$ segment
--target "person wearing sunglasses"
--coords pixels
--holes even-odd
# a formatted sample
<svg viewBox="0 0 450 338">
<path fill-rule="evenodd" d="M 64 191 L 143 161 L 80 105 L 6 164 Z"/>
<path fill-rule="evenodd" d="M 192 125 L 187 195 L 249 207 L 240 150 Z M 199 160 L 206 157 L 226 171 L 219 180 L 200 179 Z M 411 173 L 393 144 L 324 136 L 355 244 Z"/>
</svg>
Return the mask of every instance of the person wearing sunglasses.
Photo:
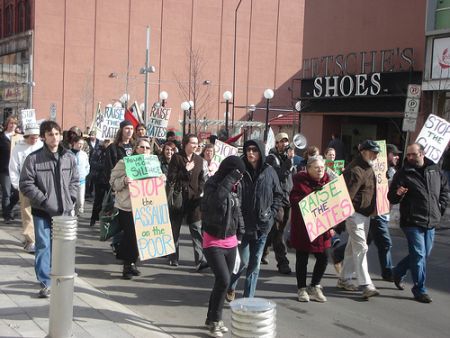
<svg viewBox="0 0 450 338">
<path fill-rule="evenodd" d="M 119 259 L 123 260 L 123 270 L 122 275 L 124 279 L 131 279 L 135 276 L 139 276 L 140 272 L 136 267 L 136 262 L 139 254 L 138 250 L 130 196 L 128 186 L 132 180 L 126 175 L 124 159 L 122 159 L 116 164 L 111 173 L 110 184 L 115 193 L 115 206 L 119 211 L 119 223 L 123 231 L 123 236 L 117 250 L 116 257 Z M 151 154 L 151 146 L 148 139 L 141 139 L 137 141 L 133 154 Z"/>
<path fill-rule="evenodd" d="M 246 168 L 242 180 L 242 204 L 241 208 L 245 226 L 245 233 L 239 248 L 239 254 L 241 258 L 241 264 L 237 273 L 232 275 L 226 298 L 229 302 L 235 299 L 235 290 L 240 276 L 246 269 L 246 276 L 243 296 L 250 298 L 254 297 L 260 268 L 260 264 L 268 234 L 274 222 L 274 219 L 282 205 L 283 194 L 277 174 L 274 168 L 265 162 L 264 144 L 258 140 L 249 140 L 244 143 L 243 150 L 243 158 Z"/>
</svg>

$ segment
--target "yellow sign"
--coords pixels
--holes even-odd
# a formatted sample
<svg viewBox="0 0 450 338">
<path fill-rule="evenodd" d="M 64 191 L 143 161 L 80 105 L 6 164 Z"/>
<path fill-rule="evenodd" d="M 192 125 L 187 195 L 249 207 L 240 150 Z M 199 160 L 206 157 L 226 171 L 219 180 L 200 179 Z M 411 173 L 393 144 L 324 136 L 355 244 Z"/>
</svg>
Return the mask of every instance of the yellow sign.
<svg viewBox="0 0 450 338">
<path fill-rule="evenodd" d="M 165 183 L 163 179 L 159 177 L 145 179 L 132 181 L 129 186 L 137 243 L 140 259 L 142 261 L 152 258 L 164 256 L 175 252 L 175 246 L 170 221 L 166 195 L 165 188 Z"/>
<path fill-rule="evenodd" d="M 342 175 L 325 185 L 319 190 L 308 195 L 299 202 L 299 207 L 311 242 L 319 236 L 346 219 L 354 213 L 354 208 L 348 192 L 344 178 Z"/>
</svg>

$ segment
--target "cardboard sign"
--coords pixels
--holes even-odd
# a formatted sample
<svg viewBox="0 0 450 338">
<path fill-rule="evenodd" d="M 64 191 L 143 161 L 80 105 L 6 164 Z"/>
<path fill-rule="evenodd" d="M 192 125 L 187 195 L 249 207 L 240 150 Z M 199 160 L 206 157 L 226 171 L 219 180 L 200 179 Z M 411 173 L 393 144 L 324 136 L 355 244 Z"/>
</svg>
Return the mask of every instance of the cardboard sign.
<svg viewBox="0 0 450 338">
<path fill-rule="evenodd" d="M 28 125 L 37 125 L 36 122 L 36 118 L 35 109 L 23 109 L 24 110 L 21 110 L 20 114 L 21 124 L 24 131 Z"/>
<path fill-rule="evenodd" d="M 210 167 L 214 169 L 215 167 L 214 173 L 218 169 L 220 164 L 226 157 L 234 155 L 235 157 L 238 153 L 238 149 L 224 142 L 217 140 L 216 139 L 214 146 L 214 150 L 215 152 L 214 157 L 211 163 Z"/>
<path fill-rule="evenodd" d="M 175 252 L 175 246 L 170 221 L 166 195 L 164 179 L 158 177 L 139 180 L 134 180 L 129 184 L 129 188 L 138 249 L 140 260 L 142 261 L 167 255 Z"/>
<path fill-rule="evenodd" d="M 325 160 L 325 165 L 335 172 L 336 174 L 341 175 L 344 167 L 345 167 L 345 161 L 343 160 L 335 160 L 333 161 L 329 160 Z"/>
<path fill-rule="evenodd" d="M 347 189 L 343 175 L 325 185 L 322 189 L 312 193 L 307 196 L 299 202 L 299 207 L 304 220 L 307 231 L 311 242 L 319 236 L 346 219 L 354 213 L 354 208 Z"/>
<path fill-rule="evenodd" d="M 154 177 L 159 177 L 162 173 L 160 163 L 156 155 L 141 154 L 137 155 L 128 156 L 124 157 L 125 168 L 126 170 L 126 175 L 130 178 L 134 180 L 145 178 Z"/>
<path fill-rule="evenodd" d="M 171 108 L 159 107 L 153 106 L 150 113 L 147 117 L 147 134 L 149 137 L 153 137 L 161 139 L 165 139 L 167 131 L 167 128 L 171 112 Z"/>
<path fill-rule="evenodd" d="M 432 114 L 430 114 L 425 123 L 422 129 L 415 142 L 421 144 L 425 149 L 425 156 L 431 160 L 435 163 L 438 163 L 450 140 L 450 123 L 444 119 Z"/>
<path fill-rule="evenodd" d="M 108 139 L 114 139 L 117 133 L 120 128 L 120 124 L 124 119 L 125 113 L 125 109 L 121 107 L 106 107 L 104 112 L 100 114 L 96 114 L 96 118 L 93 130 L 97 131 L 97 138 L 101 140 Z"/>
<path fill-rule="evenodd" d="M 386 214 L 390 212 L 390 205 L 387 196 L 389 185 L 387 175 L 388 166 L 387 159 L 386 140 L 380 140 L 375 142 L 380 146 L 380 152 L 374 162 L 373 169 L 375 174 L 376 180 L 376 195 L 377 215 L 381 215 Z"/>
</svg>

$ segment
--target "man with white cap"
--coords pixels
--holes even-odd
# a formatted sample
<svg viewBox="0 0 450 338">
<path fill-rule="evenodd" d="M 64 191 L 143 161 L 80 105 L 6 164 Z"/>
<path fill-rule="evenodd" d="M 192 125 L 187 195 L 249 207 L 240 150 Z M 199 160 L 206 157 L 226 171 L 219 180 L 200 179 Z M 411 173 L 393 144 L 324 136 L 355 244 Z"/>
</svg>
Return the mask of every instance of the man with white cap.
<svg viewBox="0 0 450 338">
<path fill-rule="evenodd" d="M 25 126 L 24 140 L 15 146 L 11 154 L 9 165 L 9 172 L 12 186 L 16 189 L 19 189 L 19 180 L 22 167 L 27 156 L 31 153 L 43 147 L 43 143 L 39 136 L 39 126 L 34 124 Z M 19 192 L 19 196 L 23 233 L 22 233 L 25 239 L 25 250 L 30 253 L 34 253 L 35 249 L 35 239 L 33 218 L 31 212 L 31 207 L 29 199 Z"/>
<path fill-rule="evenodd" d="M 267 257 L 270 245 L 272 245 L 275 255 L 279 272 L 283 274 L 290 274 L 291 270 L 289 266 L 289 261 L 287 258 L 287 250 L 286 245 L 283 239 L 283 233 L 290 215 L 290 205 L 289 196 L 293 186 L 292 176 L 295 170 L 293 164 L 294 150 L 289 145 L 289 137 L 287 133 L 283 132 L 277 134 L 275 138 L 276 144 L 274 148 L 270 150 L 269 154 L 266 158 L 266 163 L 270 164 L 276 171 L 279 179 L 281 188 L 283 192 L 282 206 L 275 217 L 275 221 L 269 234 L 265 247 L 265 251 L 261 261 L 263 264 L 267 262 Z"/>
</svg>

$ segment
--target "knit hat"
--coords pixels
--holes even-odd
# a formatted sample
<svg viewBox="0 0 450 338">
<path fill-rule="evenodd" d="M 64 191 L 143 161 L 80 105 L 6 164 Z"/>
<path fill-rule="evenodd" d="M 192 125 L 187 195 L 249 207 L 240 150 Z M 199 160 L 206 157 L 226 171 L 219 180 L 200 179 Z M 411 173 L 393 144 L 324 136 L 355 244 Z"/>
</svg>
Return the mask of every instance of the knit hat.
<svg viewBox="0 0 450 338">
<path fill-rule="evenodd" d="M 133 126 L 132 122 L 128 120 L 123 120 L 120 124 L 120 128 L 122 129 L 127 126 Z"/>
<path fill-rule="evenodd" d="M 218 170 L 216 173 L 217 176 L 224 177 L 236 169 L 237 169 L 243 174 L 245 171 L 245 165 L 243 161 L 240 157 L 236 156 L 228 156 L 221 162 Z"/>
</svg>

